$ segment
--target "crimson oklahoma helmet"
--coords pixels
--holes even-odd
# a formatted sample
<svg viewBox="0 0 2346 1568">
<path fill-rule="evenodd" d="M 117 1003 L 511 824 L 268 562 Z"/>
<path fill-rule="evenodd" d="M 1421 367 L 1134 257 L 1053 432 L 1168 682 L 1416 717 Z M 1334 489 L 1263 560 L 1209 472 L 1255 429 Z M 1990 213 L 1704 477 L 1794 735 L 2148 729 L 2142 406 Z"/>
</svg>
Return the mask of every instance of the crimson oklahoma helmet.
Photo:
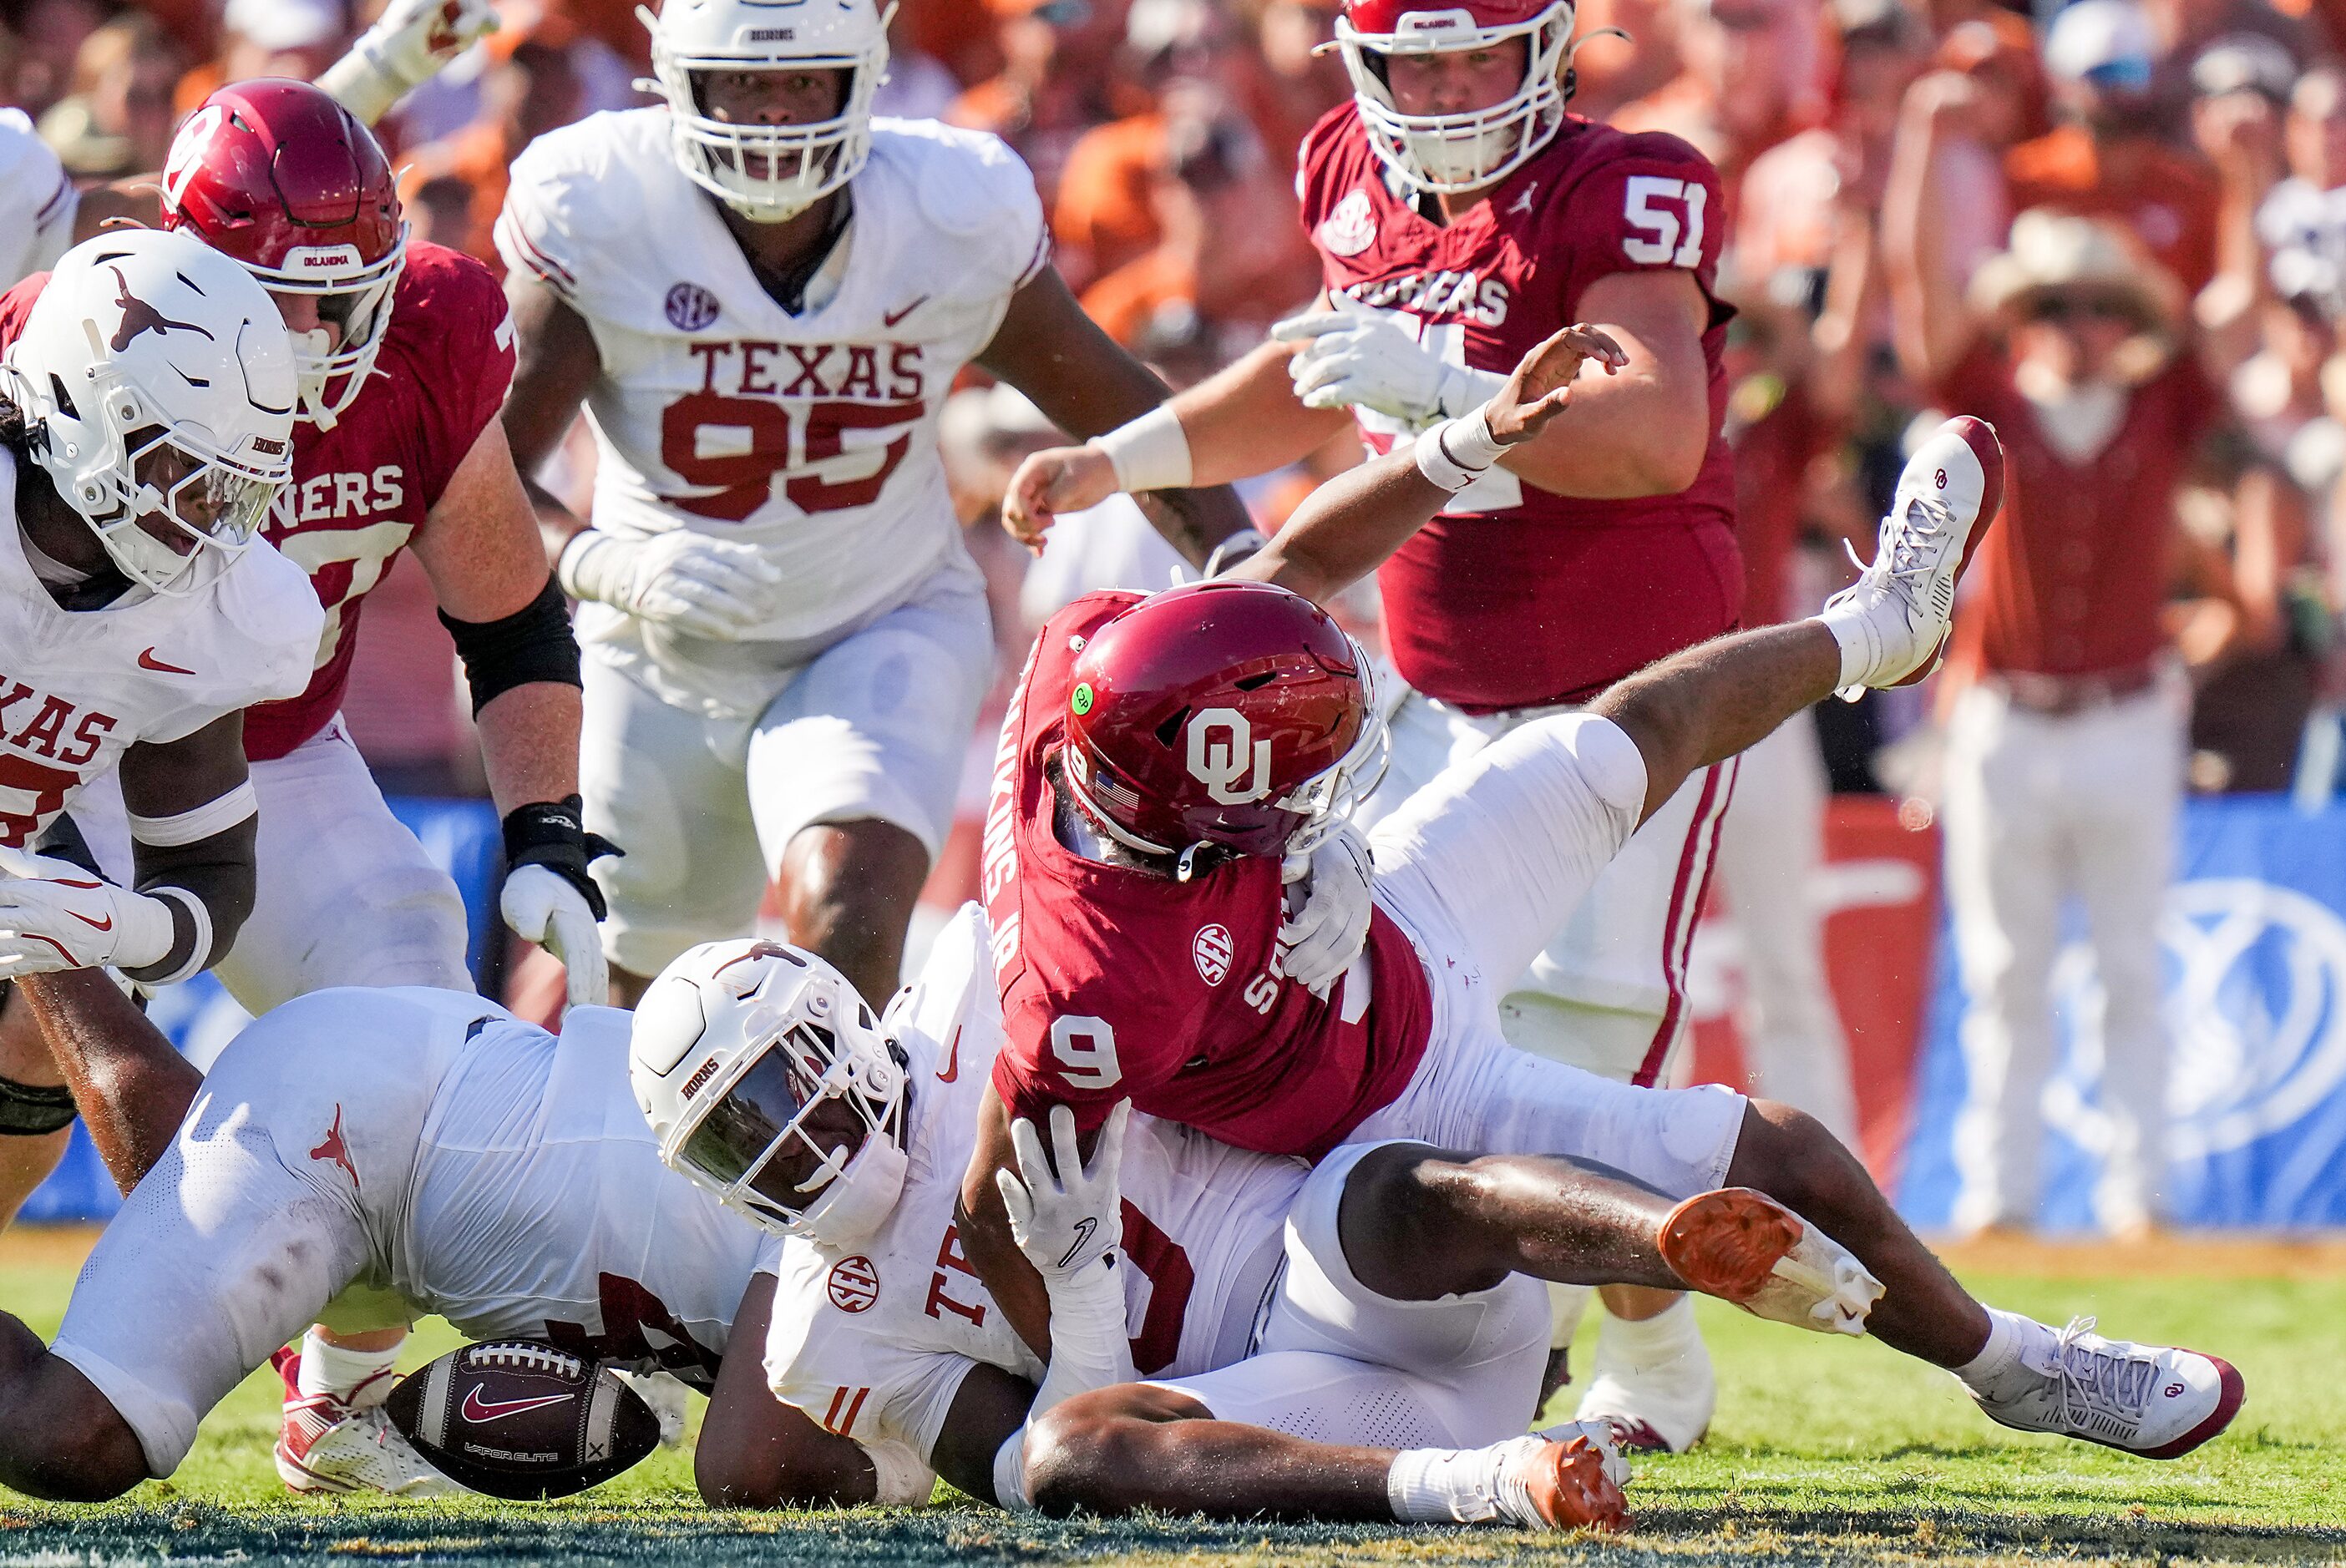
<svg viewBox="0 0 2346 1568">
<path fill-rule="evenodd" d="M 329 429 L 360 392 L 381 349 L 391 319 L 393 294 L 404 264 L 407 232 L 391 166 L 372 133 L 335 100 L 311 84 L 283 78 L 259 78 L 226 86 L 206 98 L 175 135 L 164 170 L 162 212 L 166 229 L 183 230 L 236 260 L 273 292 L 317 296 L 320 320 L 340 326 L 341 341 L 330 346 L 325 330 L 292 333 L 303 418 Z"/>
<path fill-rule="evenodd" d="M 1254 582 L 1213 581 L 1168 589 L 1144 599 L 1098 626 L 1075 662 L 1066 718 L 1066 778 L 1069 788 L 1113 839 L 1146 852 L 1184 855 L 1209 843 L 1252 857 L 1304 853 L 1373 789 L 1383 769 L 1387 739 L 1367 655 L 1325 612 L 1287 589 Z"/>
<path fill-rule="evenodd" d="M 1413 190 L 1453 193 L 1477 189 L 1504 178 L 1535 156 L 1555 135 L 1563 123 L 1575 7 L 1572 0 L 1348 0 L 1335 25 L 1335 39 L 1354 87 L 1355 100 L 1372 150 L 1398 178 Z M 1490 49 L 1524 39 L 1524 72 L 1514 91 L 1493 105 L 1452 113 L 1407 114 L 1394 102 L 1387 63 L 1396 55 Z"/>
</svg>

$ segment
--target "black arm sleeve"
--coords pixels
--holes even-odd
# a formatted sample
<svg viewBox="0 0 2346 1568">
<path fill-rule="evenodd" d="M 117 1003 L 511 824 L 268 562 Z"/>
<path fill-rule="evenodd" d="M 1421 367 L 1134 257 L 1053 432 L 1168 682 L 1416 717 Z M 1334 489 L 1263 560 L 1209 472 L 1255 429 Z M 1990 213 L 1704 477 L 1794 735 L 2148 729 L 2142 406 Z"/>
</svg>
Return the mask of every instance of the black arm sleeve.
<svg viewBox="0 0 2346 1568">
<path fill-rule="evenodd" d="M 459 621 L 442 611 L 439 618 L 451 634 L 465 670 L 474 715 L 497 697 L 516 687 L 543 682 L 581 687 L 579 650 L 572 629 L 565 596 L 550 573 L 545 585 L 532 603 L 509 616 L 485 623 Z"/>
</svg>

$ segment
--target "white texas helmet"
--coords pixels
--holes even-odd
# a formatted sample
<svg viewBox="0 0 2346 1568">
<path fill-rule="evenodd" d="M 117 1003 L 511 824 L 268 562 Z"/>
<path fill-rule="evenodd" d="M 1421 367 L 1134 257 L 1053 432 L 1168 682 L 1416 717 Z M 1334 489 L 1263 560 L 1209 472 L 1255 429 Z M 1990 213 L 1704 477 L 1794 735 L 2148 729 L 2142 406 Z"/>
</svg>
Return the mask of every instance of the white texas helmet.
<svg viewBox="0 0 2346 1568">
<path fill-rule="evenodd" d="M 868 1008 L 844 977 L 814 954 L 768 940 L 735 940 L 701 944 L 681 955 L 648 988 L 633 1016 L 630 1061 L 631 1087 L 658 1139 L 662 1161 L 768 1229 L 834 1246 L 852 1246 L 885 1220 L 900 1195 L 909 1163 L 903 1143 L 906 1093 L 905 1057 L 879 1030 Z M 821 1147 L 805 1128 L 811 1112 L 831 1101 L 852 1110 L 862 1131 L 854 1146 Z M 814 1153 L 820 1163 L 802 1181 L 789 1184 L 767 1168 L 794 1147 Z"/>
<path fill-rule="evenodd" d="M 1576 6 L 1571 0 L 1347 0 L 1333 29 L 1372 148 L 1401 181 L 1416 191 L 1463 192 L 1490 185 L 1525 163 L 1551 140 L 1563 123 Z M 1446 114 L 1406 115 L 1397 107 L 1388 82 L 1386 61 L 1394 55 L 1492 49 L 1517 38 L 1524 39 L 1524 73 L 1514 94 L 1486 107 Z"/>
<path fill-rule="evenodd" d="M 850 181 L 869 157 L 872 98 L 886 72 L 888 16 L 871 0 L 665 0 L 658 15 L 640 7 L 638 14 L 650 30 L 655 85 L 668 103 L 673 153 L 688 178 L 754 222 L 783 222 Z M 793 126 L 736 124 L 711 117 L 699 93 L 696 76 L 709 71 L 838 69 L 849 74 L 842 111 L 831 119 Z"/>
<path fill-rule="evenodd" d="M 128 576 L 158 594 L 188 594 L 216 579 L 253 539 L 278 490 L 291 477 L 297 381 L 291 341 L 273 300 L 240 263 L 185 234 L 126 228 L 71 249 L 56 265 L 0 368 L 0 383 L 26 416 L 36 462 Z"/>
</svg>

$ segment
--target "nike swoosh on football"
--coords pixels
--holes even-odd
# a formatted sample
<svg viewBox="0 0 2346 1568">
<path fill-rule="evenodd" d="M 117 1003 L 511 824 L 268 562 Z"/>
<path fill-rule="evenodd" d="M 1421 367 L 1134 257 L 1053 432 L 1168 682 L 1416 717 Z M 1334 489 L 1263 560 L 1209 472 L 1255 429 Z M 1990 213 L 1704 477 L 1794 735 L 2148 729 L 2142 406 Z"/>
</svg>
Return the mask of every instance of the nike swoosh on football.
<svg viewBox="0 0 2346 1568">
<path fill-rule="evenodd" d="M 575 1397 L 568 1393 L 506 1400 L 492 1401 L 482 1399 L 479 1388 L 468 1389 L 460 1410 L 465 1420 L 484 1422 L 566 1401 Z"/>
<path fill-rule="evenodd" d="M 882 319 L 883 326 L 891 329 L 926 301 L 930 295 L 924 294 L 894 312 L 883 312 Z"/>
<path fill-rule="evenodd" d="M 956 1082 L 958 1071 L 958 1044 L 962 1030 L 957 1026 L 949 1048 L 948 1061 L 944 1069 L 937 1074 L 937 1080 L 942 1083 Z"/>
<path fill-rule="evenodd" d="M 141 652 L 137 660 L 138 667 L 150 671 L 188 675 L 192 675 L 197 672 L 158 659 L 155 647 L 150 647 Z"/>
<path fill-rule="evenodd" d="M 109 915 L 102 921 L 76 911 L 67 911 L 74 918 L 102 932 L 111 932 L 114 922 Z"/>
</svg>

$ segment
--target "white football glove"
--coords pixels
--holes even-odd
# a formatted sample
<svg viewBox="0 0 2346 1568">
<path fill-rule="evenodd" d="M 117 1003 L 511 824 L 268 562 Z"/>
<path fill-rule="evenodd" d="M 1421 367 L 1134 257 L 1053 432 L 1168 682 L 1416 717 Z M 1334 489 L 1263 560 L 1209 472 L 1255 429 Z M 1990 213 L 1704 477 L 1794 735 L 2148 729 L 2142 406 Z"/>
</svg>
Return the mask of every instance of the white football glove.
<svg viewBox="0 0 2346 1568">
<path fill-rule="evenodd" d="M 0 863 L 0 980 L 98 967 L 146 968 L 160 962 L 169 952 L 176 933 L 170 902 L 112 884 L 64 860 L 12 850 Z"/>
<path fill-rule="evenodd" d="M 588 529 L 562 552 L 557 569 L 563 588 L 575 597 L 607 603 L 646 620 L 668 625 L 692 636 L 731 641 L 770 617 L 770 591 L 781 582 L 781 572 L 754 546 L 688 529 L 677 529 L 638 540 Z"/>
<path fill-rule="evenodd" d="M 1332 983 L 1347 971 L 1365 946 L 1372 912 L 1373 864 L 1369 846 L 1362 834 L 1347 821 L 1331 832 L 1307 855 L 1288 857 L 1282 866 L 1282 881 L 1300 887 L 1301 906 L 1280 925 L 1277 939 L 1283 950 L 1280 969 L 1315 995 L 1325 998 Z"/>
<path fill-rule="evenodd" d="M 1122 1142 L 1130 1107 L 1127 1100 L 1115 1106 L 1103 1126 L 1088 1168 L 1080 1160 L 1074 1115 L 1066 1105 L 1055 1105 L 1049 1114 L 1057 1170 L 1046 1157 L 1035 1125 L 1024 1116 L 1012 1122 L 1010 1132 L 1024 1181 L 1005 1168 L 995 1173 L 1015 1241 L 1049 1286 L 1079 1275 L 1119 1247 L 1121 1237 L 1119 1174 Z"/>
<path fill-rule="evenodd" d="M 567 1005 L 607 1005 L 608 995 L 608 967 L 594 911 L 579 891 L 562 876 L 538 864 L 516 866 L 507 876 L 500 899 L 500 911 L 506 925 L 517 935 L 545 948 L 565 965 Z"/>
<path fill-rule="evenodd" d="M 1443 417 L 1463 417 L 1480 406 L 1505 383 L 1504 375 L 1446 363 L 1386 316 L 1362 311 L 1309 312 L 1274 324 L 1270 334 L 1276 341 L 1307 344 L 1290 360 L 1290 370 L 1297 397 L 1308 407 L 1330 409 L 1359 405 L 1421 426 Z"/>
<path fill-rule="evenodd" d="M 372 125 L 409 92 L 432 78 L 477 41 L 498 29 L 500 22 L 491 0 L 391 0 L 374 24 L 354 42 L 352 50 L 320 76 L 319 85 L 364 123 Z"/>
</svg>

